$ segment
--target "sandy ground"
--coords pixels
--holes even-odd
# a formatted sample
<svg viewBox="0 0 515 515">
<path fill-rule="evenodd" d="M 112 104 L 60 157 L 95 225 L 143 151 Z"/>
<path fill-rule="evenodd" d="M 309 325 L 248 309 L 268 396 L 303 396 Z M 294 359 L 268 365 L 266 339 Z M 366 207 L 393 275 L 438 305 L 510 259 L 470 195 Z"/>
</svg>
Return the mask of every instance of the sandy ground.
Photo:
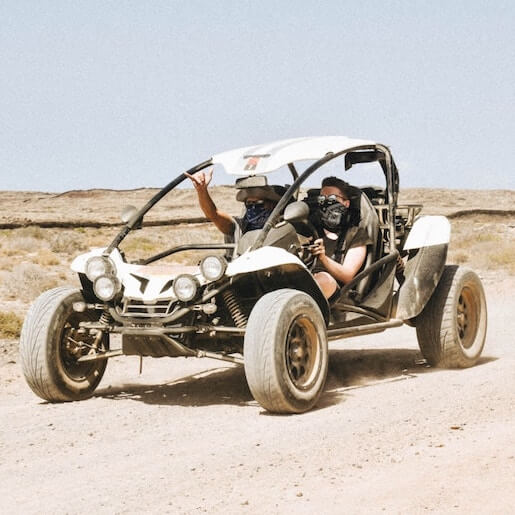
<svg viewBox="0 0 515 515">
<path fill-rule="evenodd" d="M 241 368 L 210 360 L 145 358 L 140 376 L 138 358 L 113 358 L 95 397 L 84 402 L 49 405 L 33 395 L 22 378 L 16 353 L 17 342 L 4 340 L 0 360 L 0 513 L 309 513 L 474 513 L 503 514 L 515 512 L 515 321 L 514 279 L 502 282 L 486 281 L 490 328 L 480 365 L 467 370 L 434 370 L 419 363 L 420 359 L 414 329 L 405 327 L 362 338 L 331 343 L 329 380 L 318 408 L 298 416 L 274 416 L 265 412 L 251 397 Z"/>
</svg>

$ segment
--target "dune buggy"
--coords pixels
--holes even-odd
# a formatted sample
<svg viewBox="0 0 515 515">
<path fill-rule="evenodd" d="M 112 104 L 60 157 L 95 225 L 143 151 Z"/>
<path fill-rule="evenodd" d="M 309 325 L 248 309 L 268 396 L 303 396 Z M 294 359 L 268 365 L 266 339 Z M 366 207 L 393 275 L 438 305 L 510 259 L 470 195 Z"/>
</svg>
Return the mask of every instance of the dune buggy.
<svg viewBox="0 0 515 515">
<path fill-rule="evenodd" d="M 415 325 L 420 351 L 432 366 L 467 367 L 477 363 L 485 341 L 487 319 L 485 297 L 479 277 L 466 268 L 445 265 L 451 226 L 443 216 L 420 216 L 421 205 L 398 205 L 399 177 L 390 149 L 382 144 L 343 137 L 297 138 L 224 152 L 188 170 L 191 175 L 215 163 L 237 177 L 236 188 L 267 185 L 267 174 L 283 167 L 291 173 L 293 180 L 261 230 L 249 231 L 233 242 L 184 244 L 136 262 L 129 262 L 119 247 L 129 232 L 141 226 L 147 212 L 187 177 L 182 173 L 139 210 L 127 210 L 124 226 L 109 245 L 77 257 L 70 266 L 78 274 L 82 289 L 60 287 L 43 293 L 30 308 L 24 322 L 20 343 L 22 365 L 26 380 L 36 394 L 49 401 L 71 401 L 90 397 L 102 379 L 108 358 L 122 354 L 159 357 L 206 357 L 243 364 L 251 393 L 263 408 L 278 413 L 301 413 L 313 408 L 323 390 L 328 368 L 328 341 L 379 332 L 404 324 Z M 385 186 L 361 186 L 352 200 L 352 210 L 361 215 L 367 214 L 367 229 L 371 240 L 363 267 L 353 280 L 344 285 L 336 302 L 329 305 L 312 274 L 313 260 L 304 245 L 317 235 L 309 213 L 309 202 L 297 199 L 306 192 L 299 189 L 314 172 L 338 157 L 344 158 L 345 171 L 360 163 L 375 163 L 384 172 Z M 187 267 L 166 263 L 180 252 L 202 249 L 206 254 L 200 263 Z M 119 349 L 110 346 L 110 334 L 121 334 Z M 299 174 L 299 162 L 312 162 Z"/>
</svg>

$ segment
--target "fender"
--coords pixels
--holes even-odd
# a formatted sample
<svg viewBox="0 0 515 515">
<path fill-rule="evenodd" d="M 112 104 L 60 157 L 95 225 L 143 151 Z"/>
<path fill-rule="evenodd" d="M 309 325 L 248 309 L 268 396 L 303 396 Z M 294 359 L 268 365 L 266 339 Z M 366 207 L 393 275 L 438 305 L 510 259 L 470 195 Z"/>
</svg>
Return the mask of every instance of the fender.
<svg viewBox="0 0 515 515">
<path fill-rule="evenodd" d="M 253 273 L 263 272 L 267 278 L 266 284 L 271 285 L 270 291 L 282 288 L 294 288 L 310 295 L 318 304 L 326 323 L 329 323 L 330 312 L 328 303 L 310 271 L 297 256 L 279 247 L 265 246 L 252 251 L 245 252 L 229 264 L 226 271 L 226 276 L 237 278 L 237 276 Z"/>
<path fill-rule="evenodd" d="M 405 268 L 405 280 L 399 289 L 397 296 L 397 318 L 407 320 L 415 317 L 422 311 L 435 289 L 444 270 L 450 238 L 450 224 L 447 218 L 443 216 L 424 216 L 416 220 L 408 236 L 403 249 L 409 251 L 408 258 Z"/>
<path fill-rule="evenodd" d="M 247 251 L 229 264 L 226 271 L 226 276 L 233 276 L 268 269 L 272 267 L 284 265 L 293 265 L 308 270 L 303 262 L 295 255 L 279 247 L 265 246 L 252 251 Z"/>
</svg>

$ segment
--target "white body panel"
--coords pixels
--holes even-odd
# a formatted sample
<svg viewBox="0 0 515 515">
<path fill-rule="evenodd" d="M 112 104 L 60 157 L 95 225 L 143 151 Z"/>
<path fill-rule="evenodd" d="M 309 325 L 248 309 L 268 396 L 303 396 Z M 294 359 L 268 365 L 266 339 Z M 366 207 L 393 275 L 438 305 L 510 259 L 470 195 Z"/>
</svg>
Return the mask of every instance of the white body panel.
<svg viewBox="0 0 515 515">
<path fill-rule="evenodd" d="M 408 250 L 444 244 L 448 244 L 450 240 L 450 224 L 447 218 L 443 216 L 422 216 L 415 221 L 411 230 L 407 238 L 404 246 L 404 250 Z"/>
<path fill-rule="evenodd" d="M 267 246 L 258 249 L 254 251 L 246 252 L 230 263 L 226 271 L 226 276 L 233 276 L 244 273 L 248 273 L 269 268 L 276 266 L 280 266 L 289 264 L 293 264 L 306 269 L 305 265 L 297 256 L 280 248 Z"/>
<path fill-rule="evenodd" d="M 198 266 L 168 265 L 145 265 L 129 264 L 124 262 L 118 250 L 116 248 L 109 256 L 115 265 L 116 269 L 116 274 L 118 278 L 124 286 L 124 297 L 145 302 L 150 302 L 160 300 L 176 299 L 172 288 L 171 279 L 175 278 L 178 274 L 188 273 L 196 276 L 201 285 L 206 282 L 200 273 Z M 86 265 L 87 260 L 92 257 L 102 255 L 104 248 L 96 248 L 85 254 L 83 254 L 74 259 L 71 265 L 71 269 L 78 273 L 85 273 Z"/>
<path fill-rule="evenodd" d="M 116 268 L 116 274 L 124 287 L 124 297 L 150 304 L 160 300 L 175 300 L 172 285 L 172 280 L 179 275 L 187 273 L 195 276 L 201 285 L 208 283 L 201 274 L 198 266 L 171 265 L 167 264 L 159 265 L 141 265 L 125 263 L 119 252 L 116 248 L 110 256 Z M 306 268 L 300 259 L 283 249 L 274 247 L 263 247 L 254 251 L 247 252 L 230 263 L 225 274 L 230 277 L 240 274 L 254 272 L 276 266 L 291 264 Z M 101 255 L 105 248 L 97 248 L 75 258 L 70 268 L 77 273 L 85 273 L 87 260 L 92 257 Z"/>
<path fill-rule="evenodd" d="M 329 136 L 327 137 L 309 137 L 281 140 L 261 145 L 244 147 L 217 154 L 212 157 L 212 162 L 223 166 L 227 173 L 244 176 L 269 173 L 283 166 L 296 161 L 320 159 L 330 152 L 335 153 L 363 145 L 370 146 L 376 144 L 369 140 L 353 139 L 341 136 Z"/>
</svg>

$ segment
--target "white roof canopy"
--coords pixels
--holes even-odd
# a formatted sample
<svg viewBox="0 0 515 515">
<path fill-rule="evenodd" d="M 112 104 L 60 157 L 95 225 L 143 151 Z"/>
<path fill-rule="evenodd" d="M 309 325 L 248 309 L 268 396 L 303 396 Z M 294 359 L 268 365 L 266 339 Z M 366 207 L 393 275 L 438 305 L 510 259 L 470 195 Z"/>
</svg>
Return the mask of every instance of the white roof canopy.
<svg viewBox="0 0 515 515">
<path fill-rule="evenodd" d="M 241 176 L 264 174 L 271 172 L 289 163 L 304 160 L 317 160 L 329 153 L 338 153 L 360 146 L 372 146 L 376 143 L 369 140 L 353 139 L 341 136 L 330 136 L 326 137 L 309 137 L 281 140 L 261 145 L 244 147 L 217 154 L 212 157 L 212 162 L 223 166 L 227 173 Z"/>
</svg>

